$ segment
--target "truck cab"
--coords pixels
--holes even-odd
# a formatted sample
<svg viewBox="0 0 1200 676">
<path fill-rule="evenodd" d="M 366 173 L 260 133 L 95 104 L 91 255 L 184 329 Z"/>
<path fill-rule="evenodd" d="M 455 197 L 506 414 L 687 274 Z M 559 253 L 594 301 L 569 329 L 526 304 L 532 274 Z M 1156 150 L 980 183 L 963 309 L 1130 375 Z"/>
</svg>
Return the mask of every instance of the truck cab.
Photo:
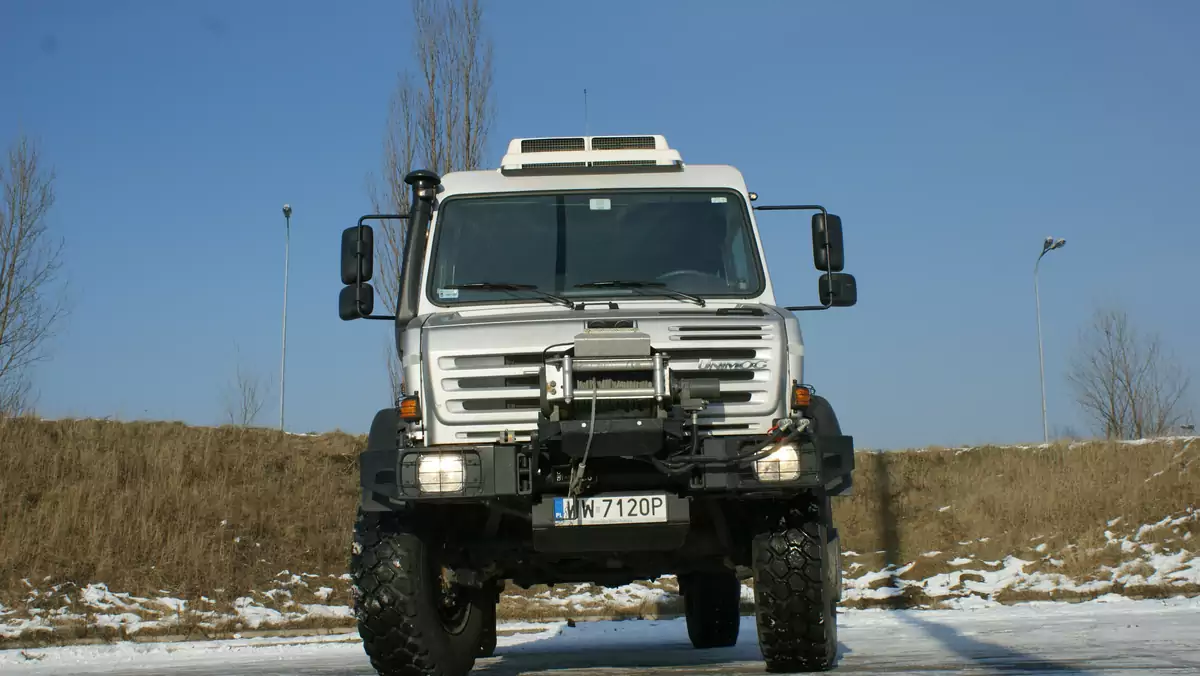
<svg viewBox="0 0 1200 676">
<path fill-rule="evenodd" d="M 662 135 L 515 138 L 496 169 L 409 174 L 410 213 L 369 215 L 342 233 L 340 315 L 343 320 L 378 319 L 393 322 L 402 367 L 403 396 L 376 415 L 359 465 L 362 494 L 352 565 L 365 648 L 381 672 L 428 663 L 429 673 L 464 673 L 494 645 L 495 608 L 502 586 L 583 582 L 614 584 L 675 574 L 687 604 L 689 633 L 698 648 L 736 643 L 741 580 L 753 578 L 764 658 L 772 667 L 829 667 L 836 657 L 837 539 L 829 500 L 852 489 L 853 439 L 842 432 L 832 407 L 804 378 L 804 348 L 797 313 L 856 304 L 855 278 L 844 272 L 841 220 L 819 205 L 759 206 L 736 167 L 687 164 Z M 772 209 L 809 212 L 819 305 L 778 305 L 755 216 Z M 399 291 L 395 315 L 374 315 L 373 232 L 366 220 L 399 219 L 408 227 L 400 278 L 376 280 Z M 429 615 L 419 652 L 409 634 L 398 648 L 388 609 Z M 381 547 L 416 567 L 400 585 L 395 567 L 376 555 Z M 435 571 L 445 582 L 438 593 L 412 593 L 414 579 L 432 585 Z M 815 593 L 793 587 L 801 578 L 817 580 Z"/>
</svg>

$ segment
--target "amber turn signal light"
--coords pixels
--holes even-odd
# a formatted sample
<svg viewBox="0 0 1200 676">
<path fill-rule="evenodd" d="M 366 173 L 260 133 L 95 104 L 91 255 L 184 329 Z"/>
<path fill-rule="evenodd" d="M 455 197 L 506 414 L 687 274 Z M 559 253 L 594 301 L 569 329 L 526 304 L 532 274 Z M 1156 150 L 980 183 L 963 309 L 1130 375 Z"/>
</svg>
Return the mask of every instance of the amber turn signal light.
<svg viewBox="0 0 1200 676">
<path fill-rule="evenodd" d="M 792 399 L 791 404 L 793 409 L 802 409 L 806 408 L 810 405 L 812 392 L 810 388 L 806 386 L 797 384 L 793 386 L 792 393 Z"/>
<path fill-rule="evenodd" d="M 400 418 L 405 421 L 410 422 L 415 422 L 421 420 L 421 408 L 418 396 L 408 396 L 400 401 L 399 410 Z"/>
</svg>

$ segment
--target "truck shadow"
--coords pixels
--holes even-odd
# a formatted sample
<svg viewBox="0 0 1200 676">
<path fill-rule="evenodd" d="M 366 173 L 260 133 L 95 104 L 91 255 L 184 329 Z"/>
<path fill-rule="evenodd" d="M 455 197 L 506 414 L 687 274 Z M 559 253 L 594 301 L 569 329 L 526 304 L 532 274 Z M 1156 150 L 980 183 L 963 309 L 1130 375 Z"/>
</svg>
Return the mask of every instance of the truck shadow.
<svg viewBox="0 0 1200 676">
<path fill-rule="evenodd" d="M 684 620 L 635 620 L 616 622 L 580 623 L 553 638 L 499 648 L 495 658 L 478 661 L 473 672 L 495 676 L 512 676 L 562 670 L 628 670 L 632 673 L 714 673 L 765 674 L 764 666 L 758 645 L 754 617 L 742 616 L 739 643 L 731 648 L 697 650 L 690 645 Z M 839 652 L 848 652 L 843 645 Z"/>
<path fill-rule="evenodd" d="M 1076 674 L 1086 676 L 1092 673 L 1077 665 L 1049 660 L 1010 648 L 969 637 L 950 626 L 932 621 L 922 616 L 922 610 L 896 610 L 898 619 L 920 630 L 957 656 L 989 672 L 1046 673 Z M 890 460 L 887 452 L 878 452 L 873 459 L 879 522 L 882 541 L 880 549 L 884 552 L 886 568 L 891 572 L 905 564 L 900 558 L 901 540 L 895 508 L 896 496 L 891 483 Z M 893 572 L 888 577 L 888 587 L 902 589 L 899 577 Z M 894 598 L 898 608 L 904 601 L 901 595 Z"/>
</svg>

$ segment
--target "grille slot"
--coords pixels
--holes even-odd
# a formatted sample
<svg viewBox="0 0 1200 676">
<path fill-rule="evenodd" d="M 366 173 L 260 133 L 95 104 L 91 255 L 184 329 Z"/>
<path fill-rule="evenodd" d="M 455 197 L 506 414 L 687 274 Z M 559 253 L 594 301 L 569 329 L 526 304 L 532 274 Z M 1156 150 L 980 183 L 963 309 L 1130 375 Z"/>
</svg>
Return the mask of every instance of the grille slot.
<svg viewBox="0 0 1200 676">
<path fill-rule="evenodd" d="M 541 364 L 541 353 L 519 353 L 517 354 L 495 355 L 478 355 L 451 357 L 444 357 L 439 360 L 439 367 L 449 370 L 472 369 L 486 369 L 507 366 L 519 366 L 524 365 L 536 367 Z"/>
<path fill-rule="evenodd" d="M 682 335 L 675 338 L 675 340 L 686 341 L 726 341 L 749 340 L 764 340 L 765 336 L 754 334 L 744 334 L 724 333 L 713 335 Z"/>
<path fill-rule="evenodd" d="M 672 327 L 672 340 L 687 341 L 701 341 L 764 340 L 771 336 L 766 327 L 757 325 L 735 324 L 727 324 L 725 325 L 697 325 Z"/>
<path fill-rule="evenodd" d="M 589 163 L 582 161 L 572 161 L 568 162 L 553 162 L 531 163 L 527 163 L 522 166 L 525 168 L 576 168 L 587 167 Z"/>
<path fill-rule="evenodd" d="M 444 379 L 443 386 L 447 391 L 462 390 L 485 389 L 527 388 L 539 386 L 539 379 L 537 375 L 527 375 L 523 376 L 480 376 L 450 379 Z"/>
<path fill-rule="evenodd" d="M 723 371 L 701 370 L 673 369 L 672 374 L 685 378 L 706 378 L 715 379 L 725 382 L 741 382 L 754 380 L 754 372 L 749 370 L 739 371 Z"/>
<path fill-rule="evenodd" d="M 537 409 L 539 405 L 538 399 L 500 398 L 496 399 L 470 399 L 461 401 L 464 411 L 495 411 L 518 410 L 528 410 Z"/>
<path fill-rule="evenodd" d="M 619 166 L 656 166 L 656 160 L 598 160 L 591 163 L 592 167 Z"/>
</svg>

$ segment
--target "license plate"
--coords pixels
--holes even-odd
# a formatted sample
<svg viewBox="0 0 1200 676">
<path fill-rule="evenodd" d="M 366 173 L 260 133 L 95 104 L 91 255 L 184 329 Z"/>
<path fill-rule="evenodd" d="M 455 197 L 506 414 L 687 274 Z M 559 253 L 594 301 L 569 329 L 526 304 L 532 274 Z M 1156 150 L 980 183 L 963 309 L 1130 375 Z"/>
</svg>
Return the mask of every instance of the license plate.
<svg viewBox="0 0 1200 676">
<path fill-rule="evenodd" d="M 625 524 L 644 523 L 665 523 L 667 519 L 667 500 L 664 494 L 603 496 L 575 498 L 576 499 L 556 497 L 554 504 L 554 521 L 557 526 Z"/>
</svg>

